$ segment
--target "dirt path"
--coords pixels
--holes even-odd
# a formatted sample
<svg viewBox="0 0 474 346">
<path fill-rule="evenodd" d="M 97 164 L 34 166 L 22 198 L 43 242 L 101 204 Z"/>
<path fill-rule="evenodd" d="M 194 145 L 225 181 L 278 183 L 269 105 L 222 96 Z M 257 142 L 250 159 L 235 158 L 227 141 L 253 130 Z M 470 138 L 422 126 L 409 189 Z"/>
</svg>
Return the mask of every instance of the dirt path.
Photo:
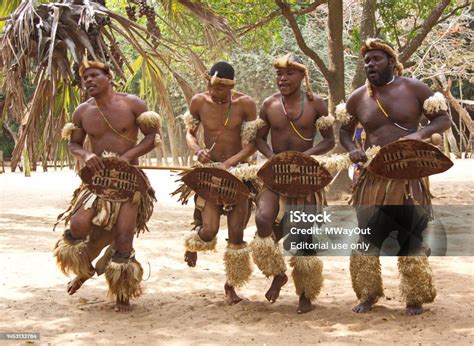
<svg viewBox="0 0 474 346">
<path fill-rule="evenodd" d="M 81 344 L 128 344 L 132 342 L 140 344 L 212 344 L 243 343 L 268 344 L 359 343 L 379 344 L 396 342 L 402 344 L 465 344 L 474 342 L 473 297 L 473 257 L 431 257 L 430 261 L 435 274 L 438 297 L 434 303 L 426 306 L 431 310 L 421 316 L 407 317 L 403 315 L 403 305 L 399 300 L 396 258 L 381 258 L 386 297 L 368 314 L 359 315 L 350 311 L 356 299 L 351 287 L 347 257 L 323 257 L 325 282 L 315 310 L 305 315 L 295 315 L 297 300 L 291 280 L 283 289 L 279 300 L 273 306 L 265 301 L 264 294 L 270 283 L 255 267 L 250 284 L 239 290 L 245 300 L 236 306 L 226 306 L 223 299 L 224 268 L 221 260 L 224 248 L 225 226 L 219 235 L 218 253 L 200 255 L 197 267 L 190 269 L 183 262 L 182 237 L 189 228 L 193 207 L 179 205 L 167 195 L 174 187 L 174 179 L 165 172 L 150 172 L 149 176 L 160 200 L 149 225 L 152 232 L 137 239 L 135 245 L 138 260 L 144 264 L 147 280 L 144 284 L 145 294 L 135 302 L 135 308 L 128 316 L 114 313 L 106 296 L 106 286 L 104 277 L 90 279 L 72 298 L 66 294 L 67 278 L 56 268 L 51 251 L 63 228 L 52 233 L 52 226 L 57 215 L 62 212 L 79 180 L 71 171 L 36 173 L 25 179 L 20 173 L 0 175 L 0 310 L 0 332 L 39 332 L 41 336 L 40 344 L 76 343 Z M 432 190 L 437 204 L 473 204 L 474 165 L 472 160 L 457 161 L 454 169 L 432 178 Z M 255 230 L 253 226 L 246 231 L 246 240 L 250 240 Z"/>
</svg>

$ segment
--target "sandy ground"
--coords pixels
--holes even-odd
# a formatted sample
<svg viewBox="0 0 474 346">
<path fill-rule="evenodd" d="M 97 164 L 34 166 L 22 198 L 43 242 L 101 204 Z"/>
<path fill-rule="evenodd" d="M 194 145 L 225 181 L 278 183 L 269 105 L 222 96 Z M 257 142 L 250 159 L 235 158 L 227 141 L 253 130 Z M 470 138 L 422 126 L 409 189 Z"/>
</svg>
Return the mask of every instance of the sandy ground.
<svg viewBox="0 0 474 346">
<path fill-rule="evenodd" d="M 219 236 L 218 253 L 201 254 L 196 268 L 188 268 L 183 262 L 182 237 L 190 227 L 192 207 L 179 205 L 167 195 L 174 187 L 174 178 L 167 172 L 148 171 L 151 181 L 158 193 L 159 200 L 149 226 L 152 232 L 137 239 L 135 245 L 138 259 L 144 264 L 147 280 L 144 284 L 145 294 L 135 302 L 135 309 L 128 315 L 113 313 L 111 302 L 106 298 L 106 286 L 104 277 L 90 279 L 72 298 L 66 294 L 67 278 L 56 268 L 51 251 L 62 230 L 51 232 L 55 218 L 65 207 L 78 179 L 72 171 L 33 173 L 32 177 L 25 179 L 21 173 L 0 174 L 0 312 L 0 332 L 38 332 L 41 336 L 40 344 L 74 343 L 79 344 L 223 344 L 303 344 L 323 343 L 340 344 L 357 343 L 380 344 L 466 344 L 474 342 L 473 317 L 474 281 L 474 257 L 431 257 L 430 261 L 435 274 L 438 297 L 425 314 L 413 317 L 403 316 L 404 306 L 399 300 L 396 258 L 381 258 L 386 298 L 382 299 L 370 313 L 360 315 L 350 311 L 356 299 L 351 287 L 347 257 L 323 257 L 325 282 L 314 311 L 304 315 L 295 314 L 297 300 L 291 280 L 283 289 L 279 300 L 271 306 L 263 297 L 270 283 L 255 267 L 251 282 L 238 291 L 246 299 L 236 306 L 226 306 L 223 298 L 224 270 L 222 260 L 226 231 L 224 222 Z M 437 204 L 474 204 L 474 160 L 457 161 L 451 171 L 432 177 L 432 190 Z M 255 230 L 252 222 L 245 235 L 246 240 L 250 240 Z M 464 225 L 473 230 L 472 222 Z"/>
</svg>

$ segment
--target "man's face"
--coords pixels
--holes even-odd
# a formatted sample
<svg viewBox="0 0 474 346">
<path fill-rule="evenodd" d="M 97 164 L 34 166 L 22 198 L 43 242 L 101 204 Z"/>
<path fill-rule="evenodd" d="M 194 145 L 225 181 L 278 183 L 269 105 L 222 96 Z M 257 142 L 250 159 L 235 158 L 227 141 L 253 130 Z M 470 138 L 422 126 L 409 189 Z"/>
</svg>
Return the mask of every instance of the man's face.
<svg viewBox="0 0 474 346">
<path fill-rule="evenodd" d="M 371 84 L 377 86 L 381 86 L 386 84 L 391 81 L 393 77 L 394 59 L 388 56 L 384 51 L 380 50 L 370 50 L 365 54 L 364 59 L 364 67 L 367 78 Z"/>
<path fill-rule="evenodd" d="M 299 89 L 301 85 L 301 81 L 302 81 L 304 77 L 304 73 L 299 70 L 291 68 L 277 68 L 276 73 L 277 73 L 276 82 L 278 87 L 280 91 L 283 96 L 287 96 L 292 94 Z"/>
<path fill-rule="evenodd" d="M 111 84 L 111 76 L 101 69 L 95 68 L 89 68 L 84 71 L 82 78 L 85 87 L 90 96 L 94 97 L 101 94 L 109 88 Z"/>
<path fill-rule="evenodd" d="M 218 84 L 212 85 L 208 82 L 208 91 L 210 95 L 213 102 L 220 103 L 227 102 L 229 101 L 229 97 L 232 87 L 233 86 L 229 86 Z"/>
</svg>

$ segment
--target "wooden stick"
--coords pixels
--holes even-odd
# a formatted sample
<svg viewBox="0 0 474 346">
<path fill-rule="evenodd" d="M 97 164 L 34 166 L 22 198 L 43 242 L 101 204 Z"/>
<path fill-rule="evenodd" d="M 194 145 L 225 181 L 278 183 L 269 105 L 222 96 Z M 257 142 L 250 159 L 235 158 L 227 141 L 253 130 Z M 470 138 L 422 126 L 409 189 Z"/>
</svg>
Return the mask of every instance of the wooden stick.
<svg viewBox="0 0 474 346">
<path fill-rule="evenodd" d="M 141 169 L 160 170 L 170 170 L 189 171 L 193 169 L 194 168 L 189 167 L 173 166 L 145 166 L 137 165 L 133 167 L 135 167 Z"/>
</svg>

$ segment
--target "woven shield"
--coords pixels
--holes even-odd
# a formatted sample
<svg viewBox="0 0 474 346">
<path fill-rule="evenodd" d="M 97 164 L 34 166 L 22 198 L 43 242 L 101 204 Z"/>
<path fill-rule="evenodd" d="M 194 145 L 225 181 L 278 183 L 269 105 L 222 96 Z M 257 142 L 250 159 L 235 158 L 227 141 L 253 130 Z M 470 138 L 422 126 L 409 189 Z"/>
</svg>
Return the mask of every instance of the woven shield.
<svg viewBox="0 0 474 346">
<path fill-rule="evenodd" d="M 446 171 L 453 165 L 452 161 L 442 153 L 439 149 L 432 145 L 423 141 L 407 139 L 390 143 L 382 147 L 375 157 L 371 161 L 368 167 L 370 172 L 383 177 L 391 179 L 417 179 Z"/>
<path fill-rule="evenodd" d="M 257 174 L 266 187 L 286 197 L 303 197 L 314 193 L 320 190 L 330 183 L 332 178 L 329 172 L 314 159 L 302 153 L 293 151 L 285 151 L 274 156 L 264 164 Z"/>
<path fill-rule="evenodd" d="M 217 168 L 207 167 L 198 167 L 187 173 L 182 177 L 182 181 L 198 195 L 207 201 L 211 202 L 218 205 L 233 205 L 247 200 L 250 196 L 250 192 L 243 182 L 225 170 Z"/>
<path fill-rule="evenodd" d="M 106 200 L 117 202 L 123 202 L 132 199 L 136 191 L 145 193 L 149 187 L 141 171 L 121 159 L 114 157 L 102 158 L 102 160 L 106 168 L 97 173 L 93 173 L 88 167 L 84 167 L 78 174 L 85 185 L 86 184 L 89 190 L 98 196 Z"/>
</svg>

